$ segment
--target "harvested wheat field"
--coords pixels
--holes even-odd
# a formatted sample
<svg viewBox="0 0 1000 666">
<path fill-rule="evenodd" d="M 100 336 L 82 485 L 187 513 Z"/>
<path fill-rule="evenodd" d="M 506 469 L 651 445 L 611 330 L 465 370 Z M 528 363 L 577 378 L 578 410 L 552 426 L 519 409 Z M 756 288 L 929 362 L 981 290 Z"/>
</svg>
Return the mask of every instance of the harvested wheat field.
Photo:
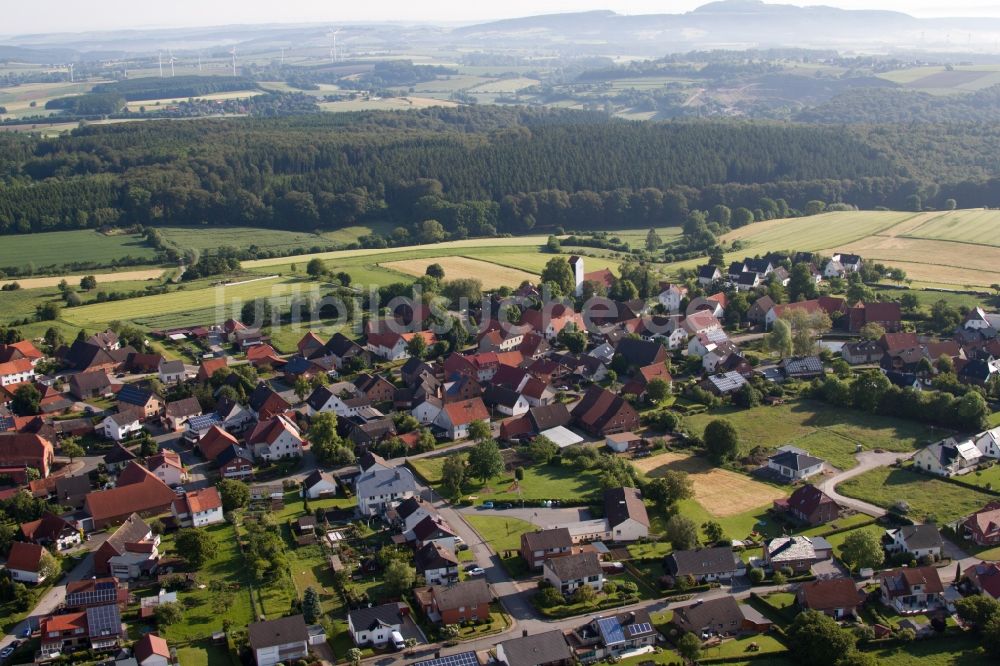
<svg viewBox="0 0 1000 666">
<path fill-rule="evenodd" d="M 709 513 L 716 517 L 726 517 L 739 514 L 771 504 L 774 500 L 786 496 L 781 490 L 767 484 L 756 481 L 745 475 L 713 467 L 705 460 L 695 456 L 673 453 L 665 453 L 633 462 L 634 466 L 649 477 L 661 476 L 668 471 L 683 471 L 688 473 L 693 484 L 695 500 Z"/>
<path fill-rule="evenodd" d="M 93 274 L 99 286 L 108 283 L 125 281 L 152 280 L 161 278 L 166 271 L 162 268 L 122 271 L 113 273 Z M 16 282 L 24 289 L 56 287 L 63 279 L 71 286 L 78 286 L 84 275 L 57 276 L 30 278 L 24 278 L 13 280 L 0 281 L 0 285 L 5 285 L 12 282 Z"/>
<path fill-rule="evenodd" d="M 380 263 L 381 267 L 415 276 L 423 276 L 428 266 L 437 262 L 444 270 L 446 280 L 471 278 L 480 280 L 484 288 L 490 289 L 505 286 L 516 288 L 523 280 L 537 281 L 537 276 L 528 272 L 462 256 L 446 256 L 395 261 Z"/>
</svg>

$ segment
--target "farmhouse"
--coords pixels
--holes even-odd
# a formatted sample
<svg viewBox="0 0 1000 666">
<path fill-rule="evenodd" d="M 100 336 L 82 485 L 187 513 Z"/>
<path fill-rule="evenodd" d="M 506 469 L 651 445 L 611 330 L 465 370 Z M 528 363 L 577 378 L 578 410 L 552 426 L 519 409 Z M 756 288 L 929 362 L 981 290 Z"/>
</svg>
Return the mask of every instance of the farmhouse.
<svg viewBox="0 0 1000 666">
<path fill-rule="evenodd" d="M 81 543 L 80 531 L 70 522 L 46 510 L 38 520 L 23 523 L 20 527 L 23 538 L 28 542 L 45 546 L 54 545 L 57 550 L 63 550 Z"/>
<path fill-rule="evenodd" d="M 69 390 L 71 394 L 79 400 L 86 400 L 99 397 L 108 396 L 113 394 L 112 383 L 106 371 L 94 371 L 74 374 L 69 378 Z"/>
<path fill-rule="evenodd" d="M 151 528 L 136 514 L 132 514 L 122 524 L 94 553 L 94 570 L 99 575 L 109 575 L 125 581 L 155 572 L 159 557 L 158 547 L 160 543 L 160 537 L 153 534 Z"/>
<path fill-rule="evenodd" d="M 29 467 L 38 470 L 42 478 L 48 477 L 54 460 L 53 446 L 51 442 L 37 434 L 17 433 L 1 433 L 0 438 L 0 468 L 22 468 Z"/>
<path fill-rule="evenodd" d="M 94 529 L 100 529 L 124 520 L 134 513 L 145 515 L 155 515 L 167 512 L 176 496 L 174 491 L 144 468 L 133 462 L 129 464 L 119 477 L 115 488 L 87 493 L 84 501 L 85 511 L 91 516 L 87 522 Z"/>
</svg>

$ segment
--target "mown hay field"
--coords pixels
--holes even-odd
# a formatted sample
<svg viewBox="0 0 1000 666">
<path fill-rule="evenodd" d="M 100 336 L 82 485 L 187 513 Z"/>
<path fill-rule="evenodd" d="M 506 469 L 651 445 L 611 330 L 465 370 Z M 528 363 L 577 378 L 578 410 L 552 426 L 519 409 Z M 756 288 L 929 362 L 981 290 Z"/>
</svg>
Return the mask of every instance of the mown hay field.
<svg viewBox="0 0 1000 666">
<path fill-rule="evenodd" d="M 466 279 L 479 279 L 485 288 L 497 288 L 503 286 L 515 287 L 525 280 L 533 281 L 537 278 L 535 274 L 463 256 L 452 256 L 450 257 L 429 257 L 425 259 L 413 259 L 380 263 L 380 266 L 418 277 L 425 274 L 427 266 L 437 263 L 444 269 L 445 280 Z"/>
</svg>

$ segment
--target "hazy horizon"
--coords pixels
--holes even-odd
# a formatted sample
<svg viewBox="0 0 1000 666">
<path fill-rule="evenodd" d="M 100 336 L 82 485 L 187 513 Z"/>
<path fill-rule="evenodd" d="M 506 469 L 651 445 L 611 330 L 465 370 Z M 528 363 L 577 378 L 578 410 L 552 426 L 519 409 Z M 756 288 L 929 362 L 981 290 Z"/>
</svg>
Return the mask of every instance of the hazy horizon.
<svg viewBox="0 0 1000 666">
<path fill-rule="evenodd" d="M 661 0 L 510 0 L 497 7 L 453 0 L 437 0 L 430 7 L 415 3 L 392 0 L 356 5 L 323 2 L 319 0 L 287 0 L 279 5 L 273 2 L 226 0 L 199 1 L 191 0 L 175 0 L 171 3 L 138 4 L 131 0 L 98 0 L 85 4 L 70 3 L 65 0 L 37 0 L 31 3 L 18 3 L 5 8 L 5 20 L 0 32 L 6 36 L 44 33 L 139 29 L 200 27 L 233 24 L 417 21 L 440 23 L 462 23 L 486 21 L 533 15 L 607 9 L 622 14 L 684 13 L 705 4 L 707 0 L 681 0 L 665 3 Z M 846 9 L 872 9 L 898 11 L 918 17 L 1000 17 L 1000 1 L 963 0 L 953 6 L 933 0 L 916 4 L 899 0 L 832 0 L 827 2 L 775 1 L 767 3 L 806 6 L 826 5 Z"/>
</svg>

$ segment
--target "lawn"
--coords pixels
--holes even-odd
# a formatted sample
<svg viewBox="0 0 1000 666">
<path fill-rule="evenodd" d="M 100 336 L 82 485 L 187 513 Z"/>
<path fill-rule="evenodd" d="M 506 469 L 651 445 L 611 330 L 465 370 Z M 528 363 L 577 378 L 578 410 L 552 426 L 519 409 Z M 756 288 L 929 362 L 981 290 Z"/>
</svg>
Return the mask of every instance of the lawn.
<svg viewBox="0 0 1000 666">
<path fill-rule="evenodd" d="M 490 544 L 494 551 L 501 553 L 505 551 L 520 549 L 520 538 L 522 534 L 529 532 L 536 531 L 538 527 L 529 522 L 515 518 L 510 518 L 495 516 L 482 516 L 465 514 L 465 518 L 485 542 Z"/>
<path fill-rule="evenodd" d="M 185 646 L 177 648 L 178 662 L 184 666 L 221 666 L 231 664 L 231 656 L 226 646 L 221 644 L 214 644 L 209 640 L 194 641 Z"/>
<path fill-rule="evenodd" d="M 740 434 L 745 454 L 754 446 L 776 447 L 786 444 L 792 444 L 811 452 L 813 447 L 821 458 L 823 453 L 832 454 L 845 464 L 845 456 L 853 452 L 856 444 L 861 444 L 863 448 L 905 452 L 914 450 L 924 443 L 940 439 L 944 431 L 910 421 L 866 413 L 856 410 L 838 408 L 822 403 L 805 400 L 798 400 L 775 406 L 764 406 L 751 409 L 727 408 L 685 417 L 685 424 L 690 431 L 700 434 L 708 423 L 717 418 L 723 418 L 732 422 Z"/>
<path fill-rule="evenodd" d="M 524 479 L 517 484 L 512 473 L 506 472 L 500 477 L 489 480 L 485 485 L 478 479 L 467 479 L 463 487 L 463 495 L 475 497 L 477 504 L 487 500 L 514 502 L 521 500 L 556 500 L 579 501 L 595 494 L 599 489 L 599 472 L 592 470 L 579 470 L 567 465 L 537 465 L 524 468 Z M 408 462 L 414 470 L 435 487 L 440 486 L 441 472 L 446 456 L 416 459 Z"/>
<path fill-rule="evenodd" d="M 786 646 L 773 636 L 768 634 L 746 636 L 742 638 L 726 640 L 716 647 L 702 649 L 702 657 L 706 659 L 725 658 L 736 658 L 742 656 L 752 656 L 756 654 L 767 654 L 784 652 L 787 650 Z M 756 652 L 750 652 L 750 644 L 756 644 L 760 649 Z"/>
<path fill-rule="evenodd" d="M 946 523 L 968 515 L 996 498 L 990 495 L 953 484 L 906 469 L 894 468 L 876 468 L 839 485 L 838 490 L 841 494 L 859 499 L 887 508 L 899 500 L 906 501 L 910 507 L 910 517 L 919 520 L 924 520 L 929 516 L 934 517 L 938 523 Z"/>
<path fill-rule="evenodd" d="M 0 268 L 15 267 L 22 269 L 33 266 L 36 272 L 42 272 L 51 267 L 60 267 L 70 262 L 92 263 L 97 266 L 109 266 L 111 261 L 130 257 L 144 259 L 153 264 L 155 250 L 145 243 L 145 239 L 137 234 L 122 234 L 106 235 L 94 230 L 75 230 L 68 231 L 7 235 L 0 245 Z"/>
<path fill-rule="evenodd" d="M 873 651 L 880 666 L 909 666 L 916 664 L 923 666 L 984 666 L 997 663 L 984 653 L 976 637 L 968 634 L 952 635 L 942 639 L 910 642 L 896 647 Z"/>
<path fill-rule="evenodd" d="M 856 513 L 848 516 L 839 518 L 829 523 L 819 525 L 800 532 L 798 533 L 806 536 L 821 536 L 827 537 L 831 532 L 872 522 L 874 518 L 862 513 Z"/>
<path fill-rule="evenodd" d="M 871 533 L 881 538 L 885 532 L 885 528 L 878 525 L 867 525 L 869 526 L 860 527 L 854 530 L 850 530 L 842 532 L 825 537 L 829 543 L 833 546 L 834 554 L 837 558 L 841 558 L 843 544 L 850 535 L 859 532 Z"/>
<path fill-rule="evenodd" d="M 962 481 L 990 490 L 1000 489 L 1000 465 L 995 464 L 984 469 L 980 469 L 973 472 L 962 477 Z"/>
<path fill-rule="evenodd" d="M 700 526 L 709 521 L 717 522 L 722 526 L 725 539 L 745 539 L 754 531 L 758 532 L 769 538 L 777 537 L 782 535 L 783 529 L 781 524 L 772 520 L 768 511 L 770 505 L 763 506 L 738 514 L 722 517 L 718 517 L 711 514 L 694 499 L 688 499 L 678 502 L 678 509 L 680 514 L 690 519 Z M 654 534 L 665 534 L 666 518 L 658 512 L 652 511 L 650 515 L 650 532 Z"/>
</svg>

